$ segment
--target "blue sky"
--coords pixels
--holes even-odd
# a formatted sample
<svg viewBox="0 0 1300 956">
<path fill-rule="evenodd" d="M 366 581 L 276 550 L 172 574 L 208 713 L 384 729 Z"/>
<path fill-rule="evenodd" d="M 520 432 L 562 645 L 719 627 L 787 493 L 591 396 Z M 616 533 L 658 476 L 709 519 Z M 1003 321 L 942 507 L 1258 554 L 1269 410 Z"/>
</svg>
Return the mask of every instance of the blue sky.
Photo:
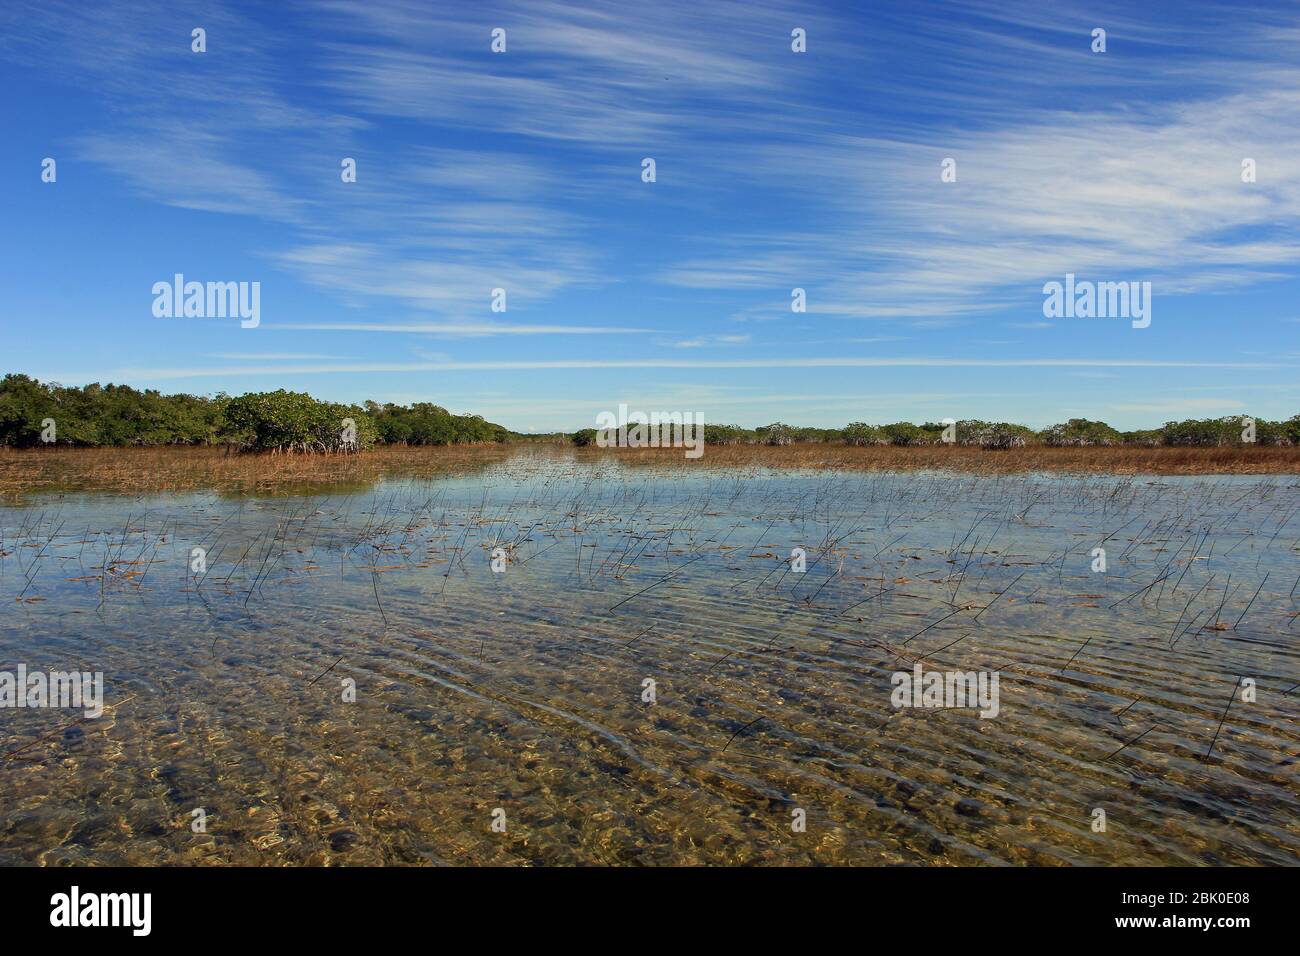
<svg viewBox="0 0 1300 956">
<path fill-rule="evenodd" d="M 980 418 L 1043 424 L 1083 415 L 1130 429 L 1191 416 L 1300 413 L 1300 6 L 1172 3 L 670 3 L 6 3 L 0 11 L 0 60 L 4 237 L 1 368 L 70 384 L 98 381 L 204 394 L 290 387 L 334 400 L 432 401 L 525 431 L 589 426 L 602 409 L 684 410 L 744 426 Z M 1141 330 L 1118 318 L 1043 318 L 1043 285 L 1069 273 L 1095 281 L 1151 281 L 1152 325 Z M 155 318 L 151 286 L 180 272 L 189 280 L 261 282 L 261 325 L 249 330 L 230 318 Z M 790 311 L 793 287 L 807 290 L 807 313 Z M 342 158 L 356 158 L 357 183 L 341 182 Z M 57 159 L 57 182 L 41 182 L 42 158 Z M 655 158 L 657 182 L 641 182 L 642 158 Z M 793 28 L 807 31 L 807 53 L 791 52 Z M 193 28 L 207 30 L 207 52 L 191 52 Z M 507 312 L 490 310 L 495 287 L 507 289 Z M 940 163 L 955 158 L 957 182 L 941 182 Z M 506 53 L 490 52 L 495 27 L 506 30 Z M 1243 158 L 1256 160 L 1257 182 L 1242 183 Z M 1096 27 L 1107 30 L 1105 54 L 1089 49 Z"/>
</svg>

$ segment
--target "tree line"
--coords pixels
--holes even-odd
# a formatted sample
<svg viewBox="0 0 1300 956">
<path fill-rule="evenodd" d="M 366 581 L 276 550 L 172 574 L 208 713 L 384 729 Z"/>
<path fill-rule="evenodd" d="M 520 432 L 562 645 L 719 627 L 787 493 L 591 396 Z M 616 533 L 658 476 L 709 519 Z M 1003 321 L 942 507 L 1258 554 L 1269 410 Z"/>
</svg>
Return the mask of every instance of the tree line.
<svg viewBox="0 0 1300 956">
<path fill-rule="evenodd" d="M 23 374 L 9 374 L 0 380 L 0 446 L 31 447 L 47 444 L 82 446 L 220 445 L 247 451 L 326 452 L 386 445 L 436 445 L 538 441 L 571 441 L 579 446 L 596 443 L 596 429 L 584 429 L 571 435 L 521 435 L 475 415 L 456 415 L 433 403 L 348 405 L 317 400 L 308 394 L 283 390 L 207 397 L 95 383 L 79 387 L 43 383 Z M 951 443 L 988 448 L 1009 448 L 1035 444 L 1054 446 L 1228 446 L 1252 443 L 1273 446 L 1300 445 L 1300 414 L 1281 422 L 1244 416 L 1167 422 L 1160 428 L 1122 432 L 1103 422 L 1077 418 L 1037 431 L 1021 424 L 974 420 L 876 425 L 856 422 L 842 428 L 799 427 L 777 422 L 749 430 L 737 425 L 704 425 L 704 441 L 711 445 L 823 443 L 906 446 Z"/>
<path fill-rule="evenodd" d="M 704 443 L 712 445 L 788 445 L 800 443 L 913 446 L 949 443 L 987 448 L 1009 448 L 1039 445 L 1066 447 L 1108 446 L 1227 446 L 1249 444 L 1276 446 L 1300 445 L 1300 414 L 1284 421 L 1272 421 L 1243 415 L 1165 423 L 1161 428 L 1122 432 L 1103 422 L 1077 418 L 1039 430 L 1015 423 L 964 420 L 949 424 L 929 422 L 918 425 L 908 422 L 878 425 L 855 422 L 843 428 L 800 427 L 777 423 L 749 429 L 736 425 L 704 425 Z M 598 431 L 588 428 L 572 434 L 571 441 L 578 446 L 596 444 Z"/>
<path fill-rule="evenodd" d="M 211 397 L 182 394 L 170 395 L 113 384 L 74 387 L 42 383 L 26 375 L 9 374 L 0 380 L 0 446 L 29 447 L 53 444 L 67 446 L 221 445 L 247 451 L 324 452 L 368 448 L 378 443 L 428 445 L 507 441 L 511 432 L 476 415 L 454 415 L 439 405 L 421 403 L 405 406 L 369 401 L 359 406 L 320 401 L 304 393 L 281 390 L 232 396 L 221 393 Z"/>
</svg>

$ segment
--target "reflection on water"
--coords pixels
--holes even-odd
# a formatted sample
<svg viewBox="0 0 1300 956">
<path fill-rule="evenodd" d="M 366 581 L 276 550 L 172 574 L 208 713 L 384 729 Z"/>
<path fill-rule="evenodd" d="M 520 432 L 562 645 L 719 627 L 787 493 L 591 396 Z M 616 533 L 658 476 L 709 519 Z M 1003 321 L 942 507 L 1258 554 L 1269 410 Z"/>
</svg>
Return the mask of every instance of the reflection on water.
<svg viewBox="0 0 1300 956">
<path fill-rule="evenodd" d="M 50 497 L 0 511 L 0 669 L 104 671 L 107 711 L 94 721 L 65 710 L 0 709 L 0 864 L 298 863 L 1296 864 L 1300 841 L 1296 792 L 1300 498 L 1296 478 L 1080 478 L 637 468 L 526 451 L 480 472 L 313 497 Z M 891 676 L 920 662 L 927 669 L 999 672 L 1000 714 L 984 721 L 971 709 L 894 709 Z M 806 573 L 790 570 L 793 548 L 806 550 Z"/>
</svg>

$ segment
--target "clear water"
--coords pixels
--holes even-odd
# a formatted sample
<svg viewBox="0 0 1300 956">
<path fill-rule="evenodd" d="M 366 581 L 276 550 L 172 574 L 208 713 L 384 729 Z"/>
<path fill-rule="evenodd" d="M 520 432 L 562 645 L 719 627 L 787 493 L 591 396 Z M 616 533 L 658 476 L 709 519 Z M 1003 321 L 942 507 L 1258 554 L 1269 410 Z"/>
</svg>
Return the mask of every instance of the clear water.
<svg viewBox="0 0 1300 956">
<path fill-rule="evenodd" d="M 1300 700 L 1300 478 L 999 478 L 930 473 L 807 473 L 600 463 L 526 451 L 484 471 L 426 481 L 394 481 L 331 496 L 265 498 L 53 496 L 0 510 L 0 669 L 103 671 L 107 711 L 97 720 L 59 709 L 0 709 L 0 863 L 11 864 L 1296 864 L 1300 859 L 1296 705 Z M 925 669 L 999 672 L 1000 714 L 988 720 L 969 709 L 894 708 L 891 677 L 920 658 Z M 806 573 L 789 570 L 794 547 L 806 549 Z M 207 550 L 206 572 L 190 571 L 194 547 Z M 1107 571 L 1091 570 L 1097 546 L 1106 548 Z M 202 807 L 206 833 L 190 826 Z"/>
</svg>

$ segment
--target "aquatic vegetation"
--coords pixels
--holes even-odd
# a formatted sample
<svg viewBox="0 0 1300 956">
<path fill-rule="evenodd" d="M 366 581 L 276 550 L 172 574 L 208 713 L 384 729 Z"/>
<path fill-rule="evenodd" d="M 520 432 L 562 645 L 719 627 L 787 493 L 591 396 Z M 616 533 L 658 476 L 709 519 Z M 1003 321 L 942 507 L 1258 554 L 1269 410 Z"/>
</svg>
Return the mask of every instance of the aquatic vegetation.
<svg viewBox="0 0 1300 956">
<path fill-rule="evenodd" d="M 1295 863 L 1300 851 L 1296 790 L 1300 502 L 1296 475 L 1173 477 L 792 467 L 795 448 L 745 449 L 747 462 L 690 462 L 675 454 L 526 449 L 403 450 L 389 465 L 445 469 L 375 476 L 368 487 L 268 497 L 189 493 L 29 494 L 0 513 L 0 659 L 33 669 L 104 672 L 104 716 L 90 721 L 52 710 L 0 710 L 0 861 L 11 863 L 1094 863 Z M 984 712 L 913 688 L 900 707 L 897 674 L 969 675 Z M 979 449 L 839 448 L 836 453 L 954 452 L 991 458 Z M 1111 832 L 1091 826 L 1101 807 Z"/>
<path fill-rule="evenodd" d="M 351 455 L 296 455 L 232 454 L 220 448 L 40 449 L 11 450 L 0 447 L 0 498 L 12 499 L 50 491 L 100 491 L 129 494 L 207 489 L 225 493 L 300 494 L 360 488 L 387 479 L 431 477 L 459 470 L 488 467 L 512 455 L 532 455 L 548 461 L 605 463 L 631 469 L 659 468 L 682 456 L 674 449 L 608 449 L 532 444 L 491 444 L 428 448 L 382 445 Z M 1039 472 L 1124 475 L 1300 474 L 1300 447 L 1081 447 L 1023 446 L 994 452 L 970 445 L 870 446 L 796 444 L 787 446 L 713 445 L 701 459 L 686 462 L 693 468 L 878 471 L 946 471 L 976 474 Z"/>
</svg>

